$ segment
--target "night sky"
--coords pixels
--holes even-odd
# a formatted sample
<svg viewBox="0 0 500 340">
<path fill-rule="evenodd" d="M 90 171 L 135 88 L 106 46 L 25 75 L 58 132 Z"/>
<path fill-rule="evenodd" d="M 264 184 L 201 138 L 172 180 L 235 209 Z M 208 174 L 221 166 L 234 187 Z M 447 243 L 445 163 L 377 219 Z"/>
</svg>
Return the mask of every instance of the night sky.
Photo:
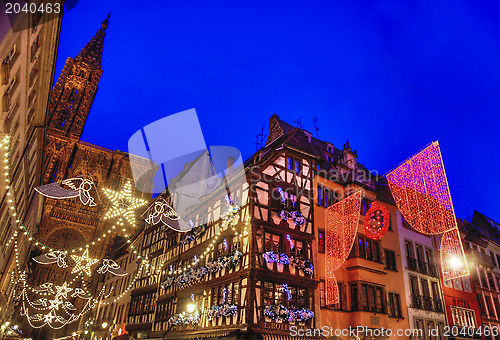
<svg viewBox="0 0 500 340">
<path fill-rule="evenodd" d="M 316 134 L 312 118 L 318 117 L 319 137 L 341 149 L 347 137 L 359 156 L 358 161 L 383 175 L 435 139 L 439 139 L 457 217 L 466 218 L 476 210 L 500 222 L 497 173 L 500 168 L 499 152 L 500 60 L 500 1 L 379 1 L 349 2 L 317 1 L 313 4 L 303 1 L 113 1 L 82 0 L 64 16 L 56 72 L 58 78 L 67 57 L 74 57 L 95 33 L 110 11 L 110 23 L 105 41 L 100 85 L 81 140 L 112 149 L 127 151 L 128 138 L 140 128 L 160 118 L 191 108 L 196 108 L 207 145 L 226 145 L 240 148 L 245 159 L 255 152 L 255 137 L 264 124 L 267 135 L 269 118 L 274 113 L 292 125 L 299 118 L 304 129 Z"/>
</svg>

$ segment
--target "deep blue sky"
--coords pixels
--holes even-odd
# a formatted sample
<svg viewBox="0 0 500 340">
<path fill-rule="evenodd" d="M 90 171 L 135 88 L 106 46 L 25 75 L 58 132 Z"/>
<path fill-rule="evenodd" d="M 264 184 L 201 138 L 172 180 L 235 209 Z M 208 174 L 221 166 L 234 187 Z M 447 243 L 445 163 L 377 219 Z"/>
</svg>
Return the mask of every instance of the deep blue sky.
<svg viewBox="0 0 500 340">
<path fill-rule="evenodd" d="M 491 0 L 479 1 L 381 1 L 349 2 L 317 1 L 313 4 L 303 1 L 148 1 L 82 0 L 64 15 L 56 71 L 58 77 L 67 57 L 74 57 L 95 33 L 108 12 L 112 12 L 105 42 L 100 86 L 81 140 L 113 149 L 127 150 L 128 137 L 143 126 L 165 116 L 192 108 L 197 110 L 207 144 L 236 146 L 246 160 L 255 150 L 255 136 L 265 122 L 267 134 L 269 117 L 275 113 L 291 124 L 300 117 L 305 129 L 314 132 L 313 118 L 318 117 L 320 139 L 328 140 L 341 149 L 347 137 L 358 152 L 360 162 L 382 175 L 435 139 L 440 141 L 455 208 L 459 218 L 467 218 L 475 209 L 500 222 L 497 173 L 500 168 L 499 152 L 500 60 L 500 2 Z"/>
</svg>

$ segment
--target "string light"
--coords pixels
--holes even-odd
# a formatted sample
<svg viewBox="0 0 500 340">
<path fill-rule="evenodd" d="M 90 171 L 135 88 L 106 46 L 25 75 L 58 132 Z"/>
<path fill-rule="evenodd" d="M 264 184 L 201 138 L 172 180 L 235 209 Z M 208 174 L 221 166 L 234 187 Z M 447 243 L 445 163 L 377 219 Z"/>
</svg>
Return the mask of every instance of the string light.
<svg viewBox="0 0 500 340">
<path fill-rule="evenodd" d="M 111 301 L 101 301 L 100 304 L 103 305 L 108 305 L 112 303 L 116 302 L 126 295 L 129 291 L 133 288 L 136 281 L 139 277 L 144 264 L 141 262 L 140 266 L 137 271 L 136 275 L 132 280 L 124 291 L 118 296 Z"/>
<path fill-rule="evenodd" d="M 135 227 L 135 209 L 136 209 L 147 204 L 146 200 L 132 196 L 132 184 L 130 180 L 127 180 L 123 187 L 120 191 L 116 191 L 108 188 L 104 188 L 103 191 L 104 193 L 111 202 L 112 206 L 104 215 L 104 219 L 108 219 L 116 217 L 119 217 L 118 221 L 120 222 L 124 219 L 133 227 Z"/>
<path fill-rule="evenodd" d="M 441 153 L 437 140 L 387 175 L 389 185 L 397 206 L 409 224 L 416 230 L 427 235 L 443 234 L 441 240 L 440 256 L 443 278 L 447 280 L 469 275 L 469 271 L 467 266 L 454 211 Z"/>
<path fill-rule="evenodd" d="M 458 229 L 457 229 L 444 233 L 441 239 L 441 245 L 440 252 L 443 277 L 445 281 L 469 275 L 469 272 Z"/>
<path fill-rule="evenodd" d="M 89 255 L 89 250 L 85 249 L 84 253 L 80 256 L 76 255 L 71 255 L 72 259 L 77 262 L 76 263 L 72 271 L 72 273 L 84 272 L 89 276 L 91 275 L 91 266 L 99 262 L 99 259 L 90 258 Z"/>
<path fill-rule="evenodd" d="M 364 224 L 365 234 L 370 238 L 374 240 L 378 240 L 382 238 L 385 234 L 389 228 L 390 220 L 390 214 L 386 207 L 375 202 L 373 202 L 364 219 Z"/>
<path fill-rule="evenodd" d="M 325 261 L 326 267 L 326 305 L 335 304 L 339 302 L 338 289 L 334 271 L 341 267 L 347 258 L 350 252 L 354 242 L 359 222 L 360 207 L 362 191 L 358 190 L 352 195 L 333 205 L 326 209 L 326 247 L 325 251 L 326 255 Z"/>
<path fill-rule="evenodd" d="M 439 234 L 456 228 L 456 223 L 444 167 L 438 142 L 434 142 L 426 148 L 406 161 L 400 166 L 387 175 L 389 186 L 395 200 L 397 206 L 407 221 L 415 230 L 428 235 Z"/>
</svg>

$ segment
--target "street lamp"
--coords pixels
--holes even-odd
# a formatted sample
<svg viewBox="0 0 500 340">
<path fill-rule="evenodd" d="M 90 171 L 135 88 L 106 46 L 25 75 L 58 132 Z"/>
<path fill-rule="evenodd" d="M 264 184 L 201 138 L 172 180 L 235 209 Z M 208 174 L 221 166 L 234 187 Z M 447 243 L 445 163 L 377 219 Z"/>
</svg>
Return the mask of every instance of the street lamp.
<svg viewBox="0 0 500 340">
<path fill-rule="evenodd" d="M 107 322 L 103 322 L 101 326 L 102 326 L 103 329 L 107 328 L 108 324 Z"/>
</svg>

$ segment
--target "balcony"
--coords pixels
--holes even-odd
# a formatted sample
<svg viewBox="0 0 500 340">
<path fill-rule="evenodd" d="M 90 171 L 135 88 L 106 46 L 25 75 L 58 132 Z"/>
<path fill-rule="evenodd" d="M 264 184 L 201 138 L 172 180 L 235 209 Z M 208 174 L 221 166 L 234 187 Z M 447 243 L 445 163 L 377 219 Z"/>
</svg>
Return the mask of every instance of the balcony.
<svg viewBox="0 0 500 340">
<path fill-rule="evenodd" d="M 441 299 L 433 298 L 428 296 L 424 296 L 416 294 L 412 294 L 412 302 L 411 307 L 413 308 L 440 313 L 444 312 L 442 300 Z"/>
<path fill-rule="evenodd" d="M 438 266 L 433 264 L 429 264 L 423 261 L 420 261 L 416 259 L 411 257 L 407 257 L 407 269 L 413 271 L 426 275 L 434 277 L 439 278 L 439 268 Z"/>
</svg>

